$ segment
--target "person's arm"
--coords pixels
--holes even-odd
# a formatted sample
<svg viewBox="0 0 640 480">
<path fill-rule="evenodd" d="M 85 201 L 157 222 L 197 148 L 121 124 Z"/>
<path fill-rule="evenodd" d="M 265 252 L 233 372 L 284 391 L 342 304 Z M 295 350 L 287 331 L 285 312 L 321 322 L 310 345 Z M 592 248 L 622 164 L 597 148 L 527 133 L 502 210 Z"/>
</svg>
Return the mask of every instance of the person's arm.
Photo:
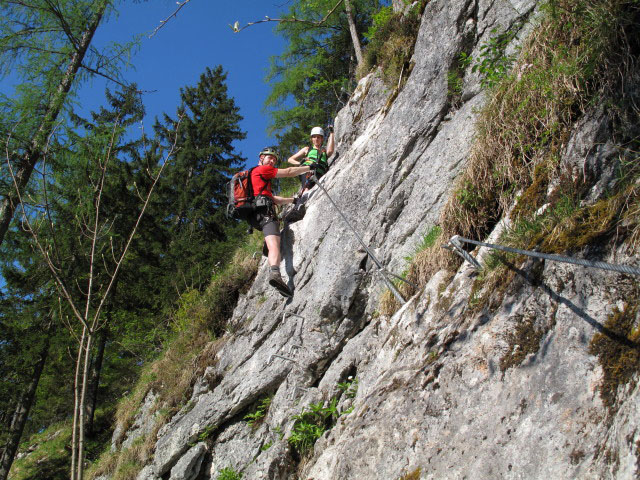
<svg viewBox="0 0 640 480">
<path fill-rule="evenodd" d="M 283 169 L 278 169 L 275 178 L 295 177 L 301 174 L 306 173 L 310 171 L 310 166 L 301 166 L 297 167 L 291 167 Z"/>
<path fill-rule="evenodd" d="M 302 158 L 303 158 L 307 155 L 309 148 L 308 146 L 303 148 L 293 155 L 288 159 L 288 163 L 290 163 L 297 166 L 301 164 Z"/>
<path fill-rule="evenodd" d="M 285 197 L 275 196 L 274 194 L 273 198 L 272 196 L 274 204 L 279 205 L 290 204 L 294 202 L 294 198 L 292 197 Z"/>
<path fill-rule="evenodd" d="M 333 154 L 335 150 L 335 145 L 333 129 L 331 127 L 329 136 L 327 142 L 327 149 L 326 147 L 327 158 L 331 157 Z"/>
</svg>

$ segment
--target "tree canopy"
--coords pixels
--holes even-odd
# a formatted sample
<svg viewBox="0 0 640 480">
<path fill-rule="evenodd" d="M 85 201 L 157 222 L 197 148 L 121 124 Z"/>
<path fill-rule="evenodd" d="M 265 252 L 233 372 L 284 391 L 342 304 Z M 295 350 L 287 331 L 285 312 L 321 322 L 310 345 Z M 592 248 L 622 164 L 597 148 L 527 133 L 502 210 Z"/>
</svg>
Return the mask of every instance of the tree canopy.
<svg viewBox="0 0 640 480">
<path fill-rule="evenodd" d="M 307 143 L 311 126 L 327 124 L 345 103 L 355 85 L 357 63 L 347 15 L 343 4 L 318 27 L 307 22 L 285 21 L 279 23 L 275 31 L 289 42 L 282 54 L 272 58 L 270 70 L 266 78 L 271 86 L 271 91 L 264 105 L 271 116 L 270 133 L 275 134 L 284 154 L 291 153 Z M 296 0 L 282 18 L 291 19 L 305 19 L 319 21 L 336 5 L 336 0 L 316 0 L 311 2 Z M 379 0 L 351 0 L 351 10 L 358 36 L 365 43 L 364 34 L 371 24 L 373 16 L 383 2 Z"/>
</svg>

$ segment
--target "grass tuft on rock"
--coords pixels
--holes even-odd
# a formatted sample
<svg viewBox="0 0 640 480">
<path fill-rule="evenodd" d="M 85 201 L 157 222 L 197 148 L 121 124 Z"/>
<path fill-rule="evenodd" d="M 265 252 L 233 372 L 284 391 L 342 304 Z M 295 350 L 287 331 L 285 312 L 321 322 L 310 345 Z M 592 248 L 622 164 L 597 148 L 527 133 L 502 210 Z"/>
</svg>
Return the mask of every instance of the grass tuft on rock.
<svg viewBox="0 0 640 480">
<path fill-rule="evenodd" d="M 437 270 L 456 271 L 462 260 L 439 247 L 455 234 L 482 241 L 508 211 L 513 224 L 510 232 L 499 240 L 511 246 L 553 253 L 576 252 L 591 244 L 614 238 L 625 242 L 631 252 L 640 246 L 640 202 L 638 195 L 640 173 L 638 165 L 640 111 L 637 106 L 640 100 L 631 85 L 640 77 L 636 56 L 640 48 L 640 5 L 636 0 L 553 0 L 544 5 L 539 23 L 526 40 L 511 70 L 501 72 L 501 79 L 492 82 L 489 99 L 479 115 L 476 138 L 465 170 L 458 179 L 440 217 L 441 235 L 436 245 L 416 255 L 408 267 L 409 278 L 422 289 Z M 586 195 L 596 179 L 586 178 L 584 172 L 573 171 L 560 161 L 575 122 L 598 104 L 606 104 L 608 119 L 618 145 L 619 182 L 595 202 L 585 202 Z M 501 301 L 483 285 L 475 285 L 471 300 L 477 308 L 483 308 L 490 297 L 494 303 Z M 386 292 L 381 299 L 381 313 L 392 314 L 400 305 Z M 482 274 L 482 280 L 497 283 L 505 270 L 494 266 Z M 546 209 L 541 215 L 538 210 L 544 205 Z"/>
</svg>

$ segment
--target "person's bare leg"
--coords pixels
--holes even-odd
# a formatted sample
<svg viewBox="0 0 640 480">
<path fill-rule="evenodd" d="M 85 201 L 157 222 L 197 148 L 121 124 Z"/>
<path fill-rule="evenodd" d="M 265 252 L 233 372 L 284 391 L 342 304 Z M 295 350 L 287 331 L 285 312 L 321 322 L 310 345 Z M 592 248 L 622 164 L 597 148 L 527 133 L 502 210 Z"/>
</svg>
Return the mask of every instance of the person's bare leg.
<svg viewBox="0 0 640 480">
<path fill-rule="evenodd" d="M 268 261 L 270 266 L 274 266 L 279 267 L 281 259 L 280 256 L 280 237 L 277 235 L 269 235 L 265 237 L 265 241 L 267 245 L 268 251 Z"/>
</svg>

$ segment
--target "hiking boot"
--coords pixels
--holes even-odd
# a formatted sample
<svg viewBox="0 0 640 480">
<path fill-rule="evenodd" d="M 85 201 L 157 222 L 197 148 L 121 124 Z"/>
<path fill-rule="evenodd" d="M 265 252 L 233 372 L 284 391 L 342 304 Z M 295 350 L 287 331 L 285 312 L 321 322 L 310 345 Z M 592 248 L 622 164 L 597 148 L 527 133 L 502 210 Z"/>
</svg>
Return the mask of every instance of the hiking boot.
<svg viewBox="0 0 640 480">
<path fill-rule="evenodd" d="M 289 210 L 283 218 L 284 222 L 291 224 L 296 222 L 302 219 L 306 212 L 306 208 L 304 204 L 301 204 L 296 206 Z"/>
<path fill-rule="evenodd" d="M 280 273 L 277 271 L 271 271 L 269 277 L 268 283 L 276 289 L 279 293 L 285 297 L 292 297 L 293 294 L 287 285 L 282 279 Z"/>
</svg>

